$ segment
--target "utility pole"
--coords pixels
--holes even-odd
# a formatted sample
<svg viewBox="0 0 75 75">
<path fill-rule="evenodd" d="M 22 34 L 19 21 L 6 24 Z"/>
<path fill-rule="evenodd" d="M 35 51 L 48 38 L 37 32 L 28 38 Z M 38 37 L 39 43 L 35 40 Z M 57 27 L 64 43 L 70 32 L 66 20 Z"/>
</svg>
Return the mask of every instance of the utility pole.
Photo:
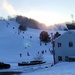
<svg viewBox="0 0 75 75">
<path fill-rule="evenodd" d="M 55 65 L 55 52 L 54 48 L 55 42 L 54 43 L 53 33 L 51 33 L 52 40 L 52 44 L 53 54 L 53 59 Z"/>
</svg>

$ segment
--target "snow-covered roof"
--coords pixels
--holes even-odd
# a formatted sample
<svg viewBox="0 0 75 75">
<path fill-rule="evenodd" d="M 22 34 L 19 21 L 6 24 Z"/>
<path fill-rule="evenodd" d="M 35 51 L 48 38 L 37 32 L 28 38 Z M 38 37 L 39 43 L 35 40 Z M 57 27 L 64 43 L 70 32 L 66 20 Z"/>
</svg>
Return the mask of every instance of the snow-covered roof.
<svg viewBox="0 0 75 75">
<path fill-rule="evenodd" d="M 69 33 L 69 34 L 74 33 L 75 35 L 75 30 L 69 30 L 65 32 L 55 39 L 54 41 L 58 40 L 60 38 L 66 34 Z"/>
</svg>

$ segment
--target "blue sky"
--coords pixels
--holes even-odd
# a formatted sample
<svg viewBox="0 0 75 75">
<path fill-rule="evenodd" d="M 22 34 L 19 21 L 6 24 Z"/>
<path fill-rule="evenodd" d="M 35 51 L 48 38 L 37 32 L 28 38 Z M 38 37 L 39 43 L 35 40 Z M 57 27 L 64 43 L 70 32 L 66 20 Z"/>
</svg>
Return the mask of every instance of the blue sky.
<svg viewBox="0 0 75 75">
<path fill-rule="evenodd" d="M 39 21 L 40 22 L 47 24 L 47 25 L 59 23 L 70 21 L 72 20 L 71 15 L 71 14 L 75 15 L 75 0 L 0 0 L 0 16 L 7 17 L 8 15 L 12 16 L 18 14 L 19 16 L 19 14 L 24 16 L 28 16 L 27 17 L 35 19 Z"/>
</svg>

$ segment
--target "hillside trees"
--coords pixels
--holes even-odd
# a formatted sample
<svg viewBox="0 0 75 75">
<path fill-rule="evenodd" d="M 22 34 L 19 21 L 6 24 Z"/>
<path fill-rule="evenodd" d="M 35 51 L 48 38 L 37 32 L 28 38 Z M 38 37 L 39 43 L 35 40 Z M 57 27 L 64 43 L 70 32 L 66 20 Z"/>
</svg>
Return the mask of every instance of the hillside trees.
<svg viewBox="0 0 75 75">
<path fill-rule="evenodd" d="M 40 38 L 39 36 L 40 40 L 40 41 L 45 42 L 46 42 L 46 43 L 50 41 L 50 36 L 49 38 L 48 32 L 44 31 L 43 30 L 40 34 Z"/>
<path fill-rule="evenodd" d="M 47 27 L 43 24 L 42 24 L 35 20 L 24 16 L 17 15 L 16 18 L 16 22 L 18 22 L 18 23 L 30 28 L 39 29 L 43 29 Z"/>
</svg>

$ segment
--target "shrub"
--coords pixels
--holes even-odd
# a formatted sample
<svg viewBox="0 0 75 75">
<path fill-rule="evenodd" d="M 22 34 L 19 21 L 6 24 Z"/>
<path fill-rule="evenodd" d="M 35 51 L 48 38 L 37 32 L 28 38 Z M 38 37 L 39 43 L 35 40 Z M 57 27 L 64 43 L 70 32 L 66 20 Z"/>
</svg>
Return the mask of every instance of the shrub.
<svg viewBox="0 0 75 75">
<path fill-rule="evenodd" d="M 37 56 L 33 58 L 35 59 L 33 60 L 39 61 L 43 61 L 43 57 L 42 54 L 37 54 Z"/>
<path fill-rule="evenodd" d="M 21 25 L 17 28 L 22 31 L 23 31 L 27 30 L 26 26 L 22 25 Z"/>
</svg>

